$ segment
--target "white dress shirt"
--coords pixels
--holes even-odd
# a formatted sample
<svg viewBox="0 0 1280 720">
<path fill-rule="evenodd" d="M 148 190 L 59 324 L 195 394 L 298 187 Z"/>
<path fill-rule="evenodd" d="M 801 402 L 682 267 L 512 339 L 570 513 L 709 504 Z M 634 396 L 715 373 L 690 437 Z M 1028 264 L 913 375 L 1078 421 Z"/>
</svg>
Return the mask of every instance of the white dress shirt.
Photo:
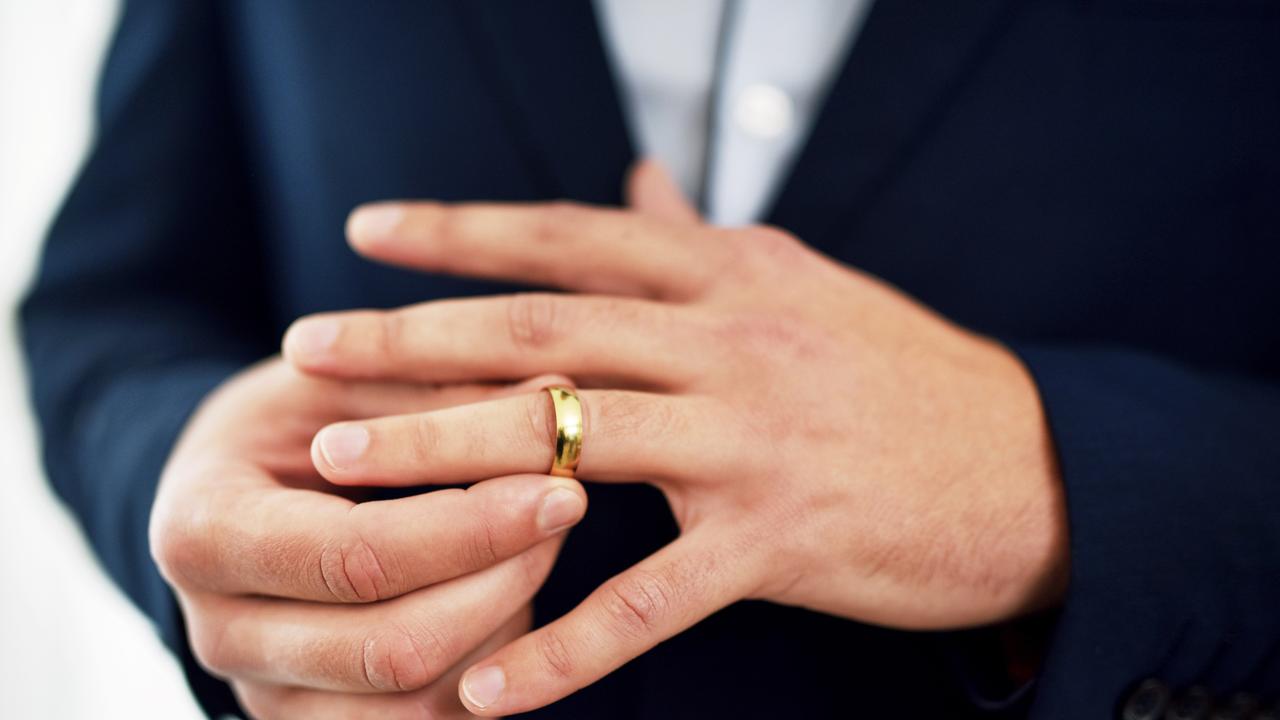
<svg viewBox="0 0 1280 720">
<path fill-rule="evenodd" d="M 766 212 L 809 132 L 830 85 L 869 8 L 871 0 L 595 0 L 602 32 L 614 68 L 631 131 L 642 153 L 662 161 L 690 197 L 703 199 L 708 219 L 719 224 L 736 225 L 756 221 Z"/>
</svg>

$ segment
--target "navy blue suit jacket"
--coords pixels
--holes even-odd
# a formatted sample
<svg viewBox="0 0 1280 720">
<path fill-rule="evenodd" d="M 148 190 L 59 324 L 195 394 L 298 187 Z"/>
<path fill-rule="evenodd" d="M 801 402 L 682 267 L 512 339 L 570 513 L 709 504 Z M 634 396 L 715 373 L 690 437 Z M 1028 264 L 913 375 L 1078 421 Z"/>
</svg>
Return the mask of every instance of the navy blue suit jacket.
<svg viewBox="0 0 1280 720">
<path fill-rule="evenodd" d="M 886 278 L 955 321 L 1004 341 L 1023 358 L 1039 386 L 1059 455 L 1070 517 L 1071 578 L 1027 712 L 1037 720 L 1112 717 L 1132 684 L 1149 675 L 1218 692 L 1280 690 L 1280 15 L 1267 0 L 879 0 L 767 219 L 834 257 Z M 21 315 L 50 478 L 79 518 L 109 571 L 184 658 L 206 707 L 228 707 L 226 689 L 191 664 L 174 601 L 150 561 L 145 527 L 158 474 L 176 434 L 201 397 L 233 372 L 275 351 L 285 325 L 303 313 L 501 291 L 497 285 L 400 271 L 360 260 L 343 243 L 343 218 L 360 202 L 389 198 L 618 201 L 624 171 L 634 156 L 589 2 L 130 0 L 100 85 L 99 140 L 52 229 L 39 277 Z M 902 633 L 768 604 L 743 602 L 545 712 L 544 717 L 980 717 L 955 670 L 952 636 Z M 676 530 L 660 496 L 647 487 L 592 487 L 592 512 L 573 534 L 537 606 L 541 620 L 562 613 L 602 580 L 670 539 Z"/>
</svg>

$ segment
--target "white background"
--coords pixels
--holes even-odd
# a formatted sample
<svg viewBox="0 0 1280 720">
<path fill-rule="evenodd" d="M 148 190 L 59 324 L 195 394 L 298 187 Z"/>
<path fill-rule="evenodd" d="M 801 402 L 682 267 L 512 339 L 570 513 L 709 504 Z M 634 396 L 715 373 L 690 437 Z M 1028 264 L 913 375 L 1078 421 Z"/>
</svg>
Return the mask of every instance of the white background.
<svg viewBox="0 0 1280 720">
<path fill-rule="evenodd" d="M 90 111 L 96 76 L 118 6 L 110 0 L 0 0 L 0 387 L 0 719 L 157 718 L 183 720 L 203 717 L 188 693 L 178 665 L 162 647 L 149 624 L 103 575 L 73 522 L 49 490 L 40 470 L 15 334 L 13 309 L 29 278 L 45 228 L 81 160 L 91 132 Z"/>
</svg>

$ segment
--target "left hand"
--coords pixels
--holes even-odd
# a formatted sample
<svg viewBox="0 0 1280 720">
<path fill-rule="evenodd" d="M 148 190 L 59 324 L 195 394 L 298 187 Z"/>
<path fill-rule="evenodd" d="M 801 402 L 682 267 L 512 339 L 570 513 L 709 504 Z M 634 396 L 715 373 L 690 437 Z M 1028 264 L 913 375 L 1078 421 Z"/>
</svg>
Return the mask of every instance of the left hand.
<svg viewBox="0 0 1280 720">
<path fill-rule="evenodd" d="M 632 211 L 564 204 L 381 204 L 357 210 L 348 228 L 352 245 L 368 257 L 426 270 L 555 286 L 584 294 L 528 294 L 431 302 L 398 310 L 345 312 L 303 319 L 285 337 L 286 358 L 309 372 L 333 376 L 447 382 L 565 373 L 578 381 L 587 429 L 577 477 L 598 482 L 651 482 L 665 493 L 683 532 L 677 540 L 596 590 L 572 613 L 505 646 L 467 671 L 460 692 L 469 710 L 485 717 L 527 711 L 566 696 L 730 603 L 752 597 L 899 628 L 951 628 L 1003 621 L 1058 602 L 1066 584 L 1066 522 L 1062 492 L 1037 390 L 1023 365 L 1002 345 L 956 326 L 877 279 L 823 257 L 786 233 L 765 227 L 725 229 L 702 225 L 659 169 L 643 164 L 631 180 Z M 333 483 L 359 486 L 465 482 L 550 468 L 555 421 L 548 396 L 542 392 L 424 413 L 359 422 L 373 438 L 363 456 L 338 468 L 313 451 L 318 470 Z M 336 338 L 325 348 L 297 340 L 323 323 L 331 326 L 311 336 Z"/>
</svg>

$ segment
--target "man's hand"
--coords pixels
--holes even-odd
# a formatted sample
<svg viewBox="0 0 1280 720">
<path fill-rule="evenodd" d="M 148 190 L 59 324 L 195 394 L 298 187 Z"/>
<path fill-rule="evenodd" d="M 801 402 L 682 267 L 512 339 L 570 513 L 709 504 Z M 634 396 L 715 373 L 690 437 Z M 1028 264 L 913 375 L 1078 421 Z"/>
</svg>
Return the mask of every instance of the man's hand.
<svg viewBox="0 0 1280 720">
<path fill-rule="evenodd" d="M 195 656 L 212 672 L 229 679 L 245 707 L 257 718 L 470 717 L 455 694 L 462 669 L 529 630 L 528 602 L 549 571 L 566 528 L 577 522 L 585 509 L 585 495 L 576 481 L 532 475 L 517 475 L 401 499 L 356 504 L 316 474 L 309 453 L 316 430 L 337 421 L 432 409 L 512 395 L 563 380 L 546 376 L 515 387 L 470 385 L 444 388 L 407 384 L 341 382 L 304 377 L 277 359 L 246 370 L 210 396 L 192 418 L 167 465 L 152 514 L 152 546 L 157 562 L 179 596 Z M 352 451 L 349 437 L 335 447 Z"/>
<path fill-rule="evenodd" d="M 560 699 L 737 599 L 761 598 L 898 628 L 948 628 L 1001 621 L 1056 602 L 1064 590 L 1067 559 L 1064 503 L 1037 391 L 1020 361 L 998 344 L 953 325 L 882 282 L 820 256 L 784 232 L 767 228 L 719 229 L 702 225 L 660 173 L 644 165 L 633 180 L 634 212 L 570 205 L 387 203 L 357 210 L 348 229 L 354 247 L 371 258 L 432 271 L 550 285 L 585 294 L 531 294 L 435 302 L 388 312 L 366 311 L 315 316 L 294 325 L 284 344 L 289 361 L 312 373 L 336 377 L 436 382 L 565 373 L 580 382 L 586 429 L 578 476 L 599 482 L 652 482 L 665 493 L 683 530 L 677 541 L 600 587 L 569 615 L 513 642 L 468 670 L 460 691 L 469 709 L 486 717 L 528 710 Z M 467 482 L 550 467 L 555 421 L 545 392 L 434 411 L 345 424 L 321 432 L 361 438 L 361 452 L 317 455 L 317 466 L 330 482 L 349 485 Z"/>
</svg>

